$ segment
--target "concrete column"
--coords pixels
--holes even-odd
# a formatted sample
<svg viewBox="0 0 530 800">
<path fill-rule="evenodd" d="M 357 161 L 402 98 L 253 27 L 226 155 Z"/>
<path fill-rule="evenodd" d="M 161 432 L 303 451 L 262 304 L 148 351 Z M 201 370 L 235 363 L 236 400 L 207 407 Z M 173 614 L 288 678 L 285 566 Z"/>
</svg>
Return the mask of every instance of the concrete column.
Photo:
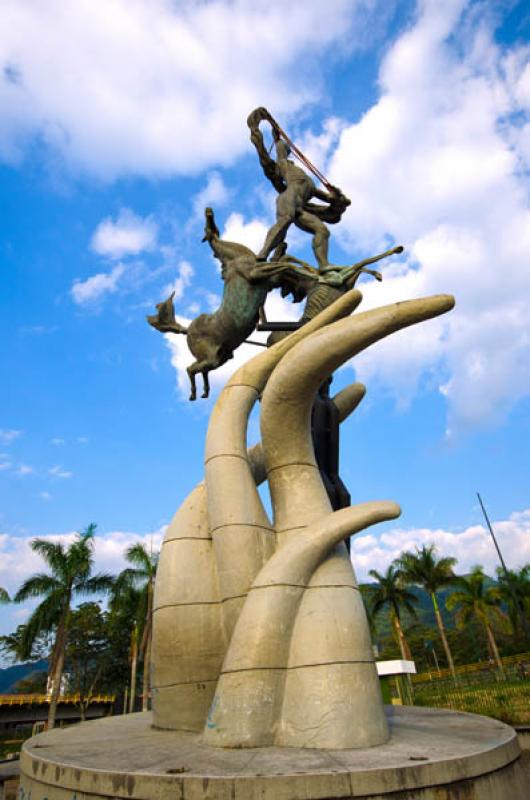
<svg viewBox="0 0 530 800">
<path fill-rule="evenodd" d="M 152 661 L 153 722 L 155 727 L 195 731 L 202 729 L 215 689 L 225 650 L 221 616 L 221 606 L 212 544 L 207 525 L 205 485 L 201 483 L 190 494 L 174 517 L 166 533 L 161 551 L 154 595 Z"/>
</svg>

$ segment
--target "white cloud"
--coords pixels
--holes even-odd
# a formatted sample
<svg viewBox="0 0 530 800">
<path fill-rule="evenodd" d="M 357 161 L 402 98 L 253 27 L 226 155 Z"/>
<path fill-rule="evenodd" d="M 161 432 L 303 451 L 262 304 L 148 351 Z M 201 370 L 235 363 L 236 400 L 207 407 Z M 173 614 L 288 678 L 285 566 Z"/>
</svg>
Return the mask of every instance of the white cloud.
<svg viewBox="0 0 530 800">
<path fill-rule="evenodd" d="M 61 446 L 65 444 L 65 440 L 63 438 L 59 437 L 55 437 L 50 440 L 51 444 L 55 446 Z"/>
<path fill-rule="evenodd" d="M 118 283 L 126 268 L 120 263 L 110 271 L 110 273 L 99 273 L 83 281 L 79 279 L 74 280 L 70 292 L 75 303 L 82 305 L 89 304 L 99 300 L 107 293 L 115 293 L 118 289 Z"/>
<path fill-rule="evenodd" d="M 162 291 L 162 296 L 165 298 L 174 292 L 174 301 L 181 299 L 185 290 L 191 283 L 194 272 L 193 268 L 188 261 L 183 260 L 179 263 L 178 270 L 178 277 L 171 283 L 166 285 Z"/>
<path fill-rule="evenodd" d="M 109 218 L 104 219 L 97 227 L 91 239 L 91 249 L 100 255 L 114 259 L 118 259 L 145 251 L 151 251 L 156 247 L 158 234 L 158 226 L 152 217 L 143 218 L 133 213 L 130 209 L 122 208 L 116 220 Z"/>
<path fill-rule="evenodd" d="M 0 94 L 3 122 L 0 144 L 0 156 L 11 161 L 19 160 L 36 140 L 73 170 L 89 172 L 107 180 L 124 174 L 159 175 L 193 173 L 220 163 L 228 164 L 249 146 L 244 120 L 251 109 L 262 104 L 269 105 L 283 119 L 319 97 L 324 88 L 317 65 L 332 45 L 335 50 L 365 43 L 380 16 L 365 17 L 379 5 L 371 0 L 295 0 L 288 4 L 278 0 L 198 2 L 175 3 L 168 0 L 115 0 L 111 3 L 77 2 L 4 0 L 0 7 L 0 50 L 4 71 Z"/>
<path fill-rule="evenodd" d="M 393 528 L 378 536 L 371 534 L 361 534 L 352 538 L 351 557 L 358 579 L 363 581 L 370 580 L 368 573 L 370 569 L 385 570 L 387 566 L 405 550 L 412 550 L 425 544 L 435 544 L 440 555 L 448 555 L 458 558 L 456 573 L 465 574 L 476 564 L 482 565 L 488 574 L 494 575 L 499 563 L 495 548 L 488 532 L 482 525 L 477 524 L 458 532 L 429 528 L 407 529 Z M 530 562 L 530 508 L 521 512 L 513 512 L 508 519 L 493 522 L 494 531 L 509 568 L 517 569 Z"/>
<path fill-rule="evenodd" d="M 211 313 L 215 312 L 221 304 L 222 300 L 221 296 L 216 293 L 207 291 L 203 291 L 202 293 L 204 296 L 208 307 L 208 311 Z"/>
<path fill-rule="evenodd" d="M 46 491 L 42 491 L 39 493 L 39 497 L 43 500 L 45 501 L 49 501 L 52 499 L 52 495 L 48 492 Z"/>
<path fill-rule="evenodd" d="M 89 442 L 89 441 L 88 437 L 84 436 L 79 436 L 76 441 L 81 444 L 85 444 Z"/>
<path fill-rule="evenodd" d="M 21 463 L 16 470 L 15 474 L 20 477 L 25 477 L 29 475 L 34 473 L 34 468 L 24 463 Z"/>
<path fill-rule="evenodd" d="M 11 462 L 7 460 L 0 460 L 0 471 L 4 471 L 10 469 L 11 465 Z"/>
<path fill-rule="evenodd" d="M 530 106 L 528 98 L 530 48 L 512 48 L 511 52 L 496 45 L 483 6 L 459 0 L 424 0 L 416 22 L 394 43 L 380 67 L 380 98 L 356 124 L 340 125 L 339 143 L 327 164 L 330 180 L 343 188 L 353 202 L 337 232 L 345 247 L 373 254 L 392 243 L 406 244 L 408 259 L 394 266 L 384 266 L 384 284 L 363 284 L 363 308 L 438 292 L 455 293 L 457 308 L 446 317 L 390 338 L 354 361 L 359 379 L 395 392 L 405 403 L 414 392 L 421 375 L 429 372 L 449 401 L 448 434 L 501 420 L 515 403 L 530 392 L 529 334 L 530 272 L 526 267 L 530 242 L 530 207 L 527 183 L 530 151 L 523 147 L 524 130 L 530 132 Z"/>
<path fill-rule="evenodd" d="M 34 325 L 30 325 L 26 326 L 20 326 L 19 331 L 22 335 L 33 336 L 40 336 L 54 332 L 57 328 L 56 326 Z"/>
<path fill-rule="evenodd" d="M 224 206 L 230 198 L 231 192 L 226 186 L 221 176 L 218 172 L 213 172 L 209 174 L 206 185 L 202 190 L 195 195 L 192 202 L 194 213 L 196 219 L 202 218 L 205 207 L 213 207 L 215 212 L 215 208 Z"/>
<path fill-rule="evenodd" d="M 55 478 L 64 479 L 68 479 L 73 476 L 73 472 L 63 469 L 60 465 L 55 465 L 49 469 L 48 472 L 49 475 Z"/>
<path fill-rule="evenodd" d="M 242 243 L 254 251 L 253 252 L 258 253 L 263 245 L 268 230 L 268 226 L 262 219 L 252 219 L 246 223 L 242 214 L 233 211 L 227 219 L 224 230 L 221 235 L 224 240 Z"/>
<path fill-rule="evenodd" d="M 7 445 L 11 444 L 13 441 L 21 436 L 23 432 L 21 430 L 9 429 L 0 429 L 0 443 Z"/>
</svg>

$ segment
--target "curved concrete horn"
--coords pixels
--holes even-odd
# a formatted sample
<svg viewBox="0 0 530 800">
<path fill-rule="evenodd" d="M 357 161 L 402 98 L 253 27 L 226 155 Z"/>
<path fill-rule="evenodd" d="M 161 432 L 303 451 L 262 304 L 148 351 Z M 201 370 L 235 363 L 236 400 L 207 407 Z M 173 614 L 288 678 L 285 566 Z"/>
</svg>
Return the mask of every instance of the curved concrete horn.
<svg viewBox="0 0 530 800">
<path fill-rule="evenodd" d="M 356 290 L 352 290 L 341 297 L 311 321 L 275 345 L 247 362 L 234 374 L 220 394 L 211 415 L 206 441 L 205 464 L 209 526 L 213 542 L 218 575 L 220 596 L 223 603 L 223 622 L 226 640 L 228 643 L 248 590 L 256 574 L 275 549 L 275 535 L 264 509 L 253 478 L 247 457 L 246 434 L 249 414 L 275 367 L 290 349 L 322 327 L 351 313 L 361 301 L 362 295 Z"/>
</svg>

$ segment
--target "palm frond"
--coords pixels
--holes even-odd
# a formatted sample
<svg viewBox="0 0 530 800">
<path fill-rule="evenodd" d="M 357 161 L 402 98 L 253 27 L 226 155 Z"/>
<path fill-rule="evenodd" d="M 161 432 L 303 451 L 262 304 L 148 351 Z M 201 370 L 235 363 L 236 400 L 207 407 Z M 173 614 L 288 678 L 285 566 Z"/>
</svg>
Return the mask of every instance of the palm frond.
<svg viewBox="0 0 530 800">
<path fill-rule="evenodd" d="M 158 554 L 150 554 L 145 546 L 142 543 L 138 542 L 129 547 L 125 552 L 125 558 L 139 570 L 141 570 L 146 578 L 152 576 L 156 570 L 156 566 L 158 558 Z"/>
<path fill-rule="evenodd" d="M 78 534 L 82 539 L 86 540 L 93 539 L 95 536 L 97 525 L 96 523 L 89 523 L 89 525 L 82 531 Z"/>
<path fill-rule="evenodd" d="M 457 562 L 457 558 L 449 557 L 437 557 L 437 547 L 433 544 L 415 548 L 415 552 L 411 551 L 404 552 L 396 561 L 399 574 L 404 581 L 421 586 L 430 594 L 434 594 L 440 589 L 454 582 L 455 578 L 453 569 Z"/>
<path fill-rule="evenodd" d="M 115 579 L 112 575 L 105 573 L 99 573 L 88 578 L 83 578 L 82 580 L 74 582 L 74 591 L 81 594 L 107 593 L 112 591 L 115 583 Z"/>
<path fill-rule="evenodd" d="M 126 568 L 120 572 L 118 576 L 115 579 L 115 592 L 118 594 L 131 588 L 143 588 L 146 580 L 146 575 L 142 570 L 130 568 Z"/>
<path fill-rule="evenodd" d="M 37 538 L 31 541 L 31 549 L 43 558 L 54 573 L 58 575 L 62 575 L 66 564 L 66 555 L 64 547 L 60 542 L 53 542 L 45 539 Z"/>
<path fill-rule="evenodd" d="M 123 614 L 130 616 L 135 614 L 140 604 L 140 599 L 144 593 L 129 584 L 119 584 L 119 576 L 115 580 L 111 592 L 109 606 L 112 613 Z"/>
<path fill-rule="evenodd" d="M 67 551 L 68 579 L 70 582 L 79 578 L 88 577 L 92 569 L 94 561 L 94 539 L 93 534 L 87 535 L 77 533 L 75 541 L 70 546 Z"/>
<path fill-rule="evenodd" d="M 5 603 L 10 602 L 10 597 L 8 593 L 4 588 L 0 587 L 0 603 Z"/>
<path fill-rule="evenodd" d="M 28 578 L 22 585 L 14 596 L 14 602 L 19 603 L 24 601 L 29 598 L 49 596 L 62 588 L 62 584 L 54 577 L 44 573 L 38 573 Z"/>
<path fill-rule="evenodd" d="M 418 598 L 404 586 L 398 569 L 395 564 L 390 564 L 384 575 L 375 570 L 369 570 L 369 575 L 376 580 L 376 584 L 372 587 L 370 596 L 371 612 L 374 618 L 378 616 L 387 606 L 399 620 L 400 618 L 400 609 L 404 609 L 414 617 L 416 613 L 413 605 L 418 603 Z"/>
<path fill-rule="evenodd" d="M 21 659 L 30 658 L 33 645 L 38 636 L 43 633 L 48 633 L 57 626 L 65 605 L 65 599 L 60 591 L 51 594 L 33 611 L 25 625 L 21 641 Z"/>
</svg>

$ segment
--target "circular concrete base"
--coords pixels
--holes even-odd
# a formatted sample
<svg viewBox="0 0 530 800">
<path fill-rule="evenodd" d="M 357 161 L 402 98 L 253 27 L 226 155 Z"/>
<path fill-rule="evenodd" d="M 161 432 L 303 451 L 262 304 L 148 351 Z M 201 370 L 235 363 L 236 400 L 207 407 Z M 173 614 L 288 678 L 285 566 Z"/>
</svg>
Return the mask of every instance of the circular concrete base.
<svg viewBox="0 0 530 800">
<path fill-rule="evenodd" d="M 198 734 L 156 730 L 151 727 L 151 714 L 135 714 L 95 721 L 38 735 L 25 743 L 21 760 L 21 800 L 100 800 L 104 798 L 125 798 L 129 800 L 324 800 L 356 798 L 466 800 L 527 800 L 530 794 L 520 761 L 520 752 L 515 732 L 509 726 L 486 717 L 437 709 L 405 707 L 388 709 L 392 739 L 383 746 L 357 750 L 321 750 L 274 748 L 228 750 L 204 746 Z"/>
</svg>

